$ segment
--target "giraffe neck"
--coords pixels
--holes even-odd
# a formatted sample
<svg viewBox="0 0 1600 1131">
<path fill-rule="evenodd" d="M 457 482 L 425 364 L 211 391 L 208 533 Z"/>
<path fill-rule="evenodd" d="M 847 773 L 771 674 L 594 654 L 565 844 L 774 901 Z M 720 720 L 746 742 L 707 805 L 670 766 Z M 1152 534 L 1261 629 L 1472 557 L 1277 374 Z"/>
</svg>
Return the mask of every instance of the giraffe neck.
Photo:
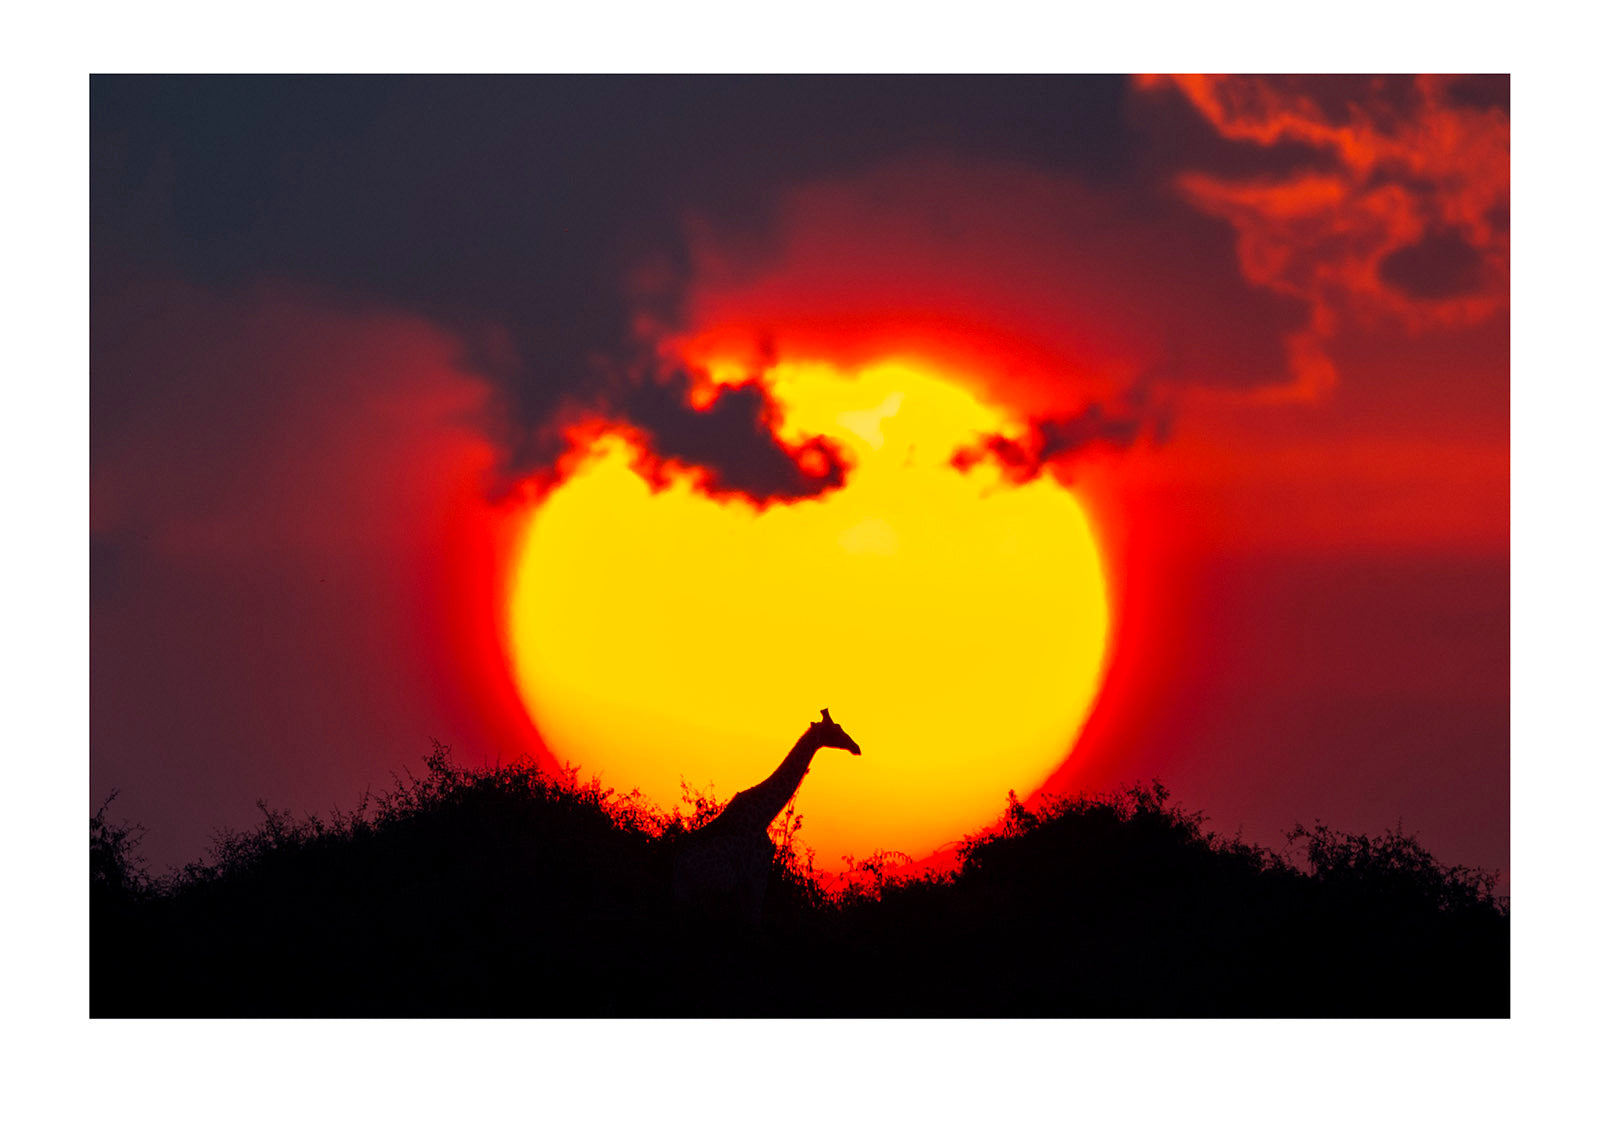
<svg viewBox="0 0 1600 1131">
<path fill-rule="evenodd" d="M 762 831 L 784 810 L 800 785 L 818 748 L 818 744 L 808 729 L 772 774 L 762 782 L 740 793 L 730 805 L 731 810 L 736 802 L 741 820 Z"/>
</svg>

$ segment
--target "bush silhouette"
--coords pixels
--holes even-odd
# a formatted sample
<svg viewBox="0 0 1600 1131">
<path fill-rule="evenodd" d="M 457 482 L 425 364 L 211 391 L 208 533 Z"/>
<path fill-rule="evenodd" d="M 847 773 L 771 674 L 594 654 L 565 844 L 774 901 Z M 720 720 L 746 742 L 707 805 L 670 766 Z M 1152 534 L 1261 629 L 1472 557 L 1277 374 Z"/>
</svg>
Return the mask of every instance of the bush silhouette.
<svg viewBox="0 0 1600 1131">
<path fill-rule="evenodd" d="M 1292 830 L 1285 855 L 1217 836 L 1155 784 L 1024 808 L 1013 795 L 997 829 L 964 841 L 953 873 L 911 876 L 898 853 L 875 853 L 840 878 L 820 875 L 799 837 L 804 819 L 792 808 L 772 827 L 778 853 L 761 933 L 728 932 L 678 921 L 667 884 L 673 846 L 717 811 L 715 799 L 685 790 L 690 812 L 665 813 L 640 799 L 522 766 L 466 771 L 437 746 L 422 777 L 405 776 L 349 813 L 298 819 L 264 805 L 256 828 L 219 835 L 208 859 L 152 882 L 135 854 L 139 829 L 110 822 L 103 807 L 91 821 L 91 1012 L 97 1016 L 1498 1016 L 1509 1014 L 1509 908 L 1492 896 L 1493 876 L 1471 869 L 1440 867 L 1411 836 L 1350 837 L 1320 825 Z"/>
<path fill-rule="evenodd" d="M 1460 915 L 1481 914 L 1506 911 L 1505 903 L 1492 895 L 1499 877 L 1484 870 L 1462 866 L 1446 868 L 1438 863 L 1415 838 L 1395 829 L 1375 837 L 1339 833 L 1318 822 L 1310 828 L 1297 824 L 1288 835 L 1289 843 L 1303 851 L 1310 874 L 1326 888 L 1340 891 L 1357 900 L 1381 900 L 1398 907 Z"/>
<path fill-rule="evenodd" d="M 144 831 L 140 826 L 111 821 L 106 813 L 118 794 L 114 790 L 107 800 L 91 818 L 89 856 L 92 899 L 108 905 L 132 902 L 145 896 L 151 888 L 151 882 L 137 849 Z"/>
</svg>

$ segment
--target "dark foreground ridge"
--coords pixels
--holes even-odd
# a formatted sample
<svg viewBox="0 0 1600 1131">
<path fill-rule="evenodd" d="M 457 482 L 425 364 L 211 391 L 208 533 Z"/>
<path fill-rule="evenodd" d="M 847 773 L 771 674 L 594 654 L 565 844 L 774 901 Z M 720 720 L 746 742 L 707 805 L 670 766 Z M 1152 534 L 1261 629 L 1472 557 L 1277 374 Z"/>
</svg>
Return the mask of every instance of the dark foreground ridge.
<svg viewBox="0 0 1600 1131">
<path fill-rule="evenodd" d="M 673 846 L 715 812 L 703 798 L 687 818 L 523 767 L 467 772 L 438 749 L 426 772 L 350 813 L 298 821 L 270 809 L 254 831 L 219 836 L 209 861 L 155 882 L 134 858 L 136 832 L 99 814 L 91 824 L 91 1014 L 96 1017 L 343 1016 L 711 1017 L 1356 1016 L 1509 1016 L 1509 909 L 1491 895 L 1494 877 L 1473 869 L 1440 867 L 1411 835 L 1347 836 L 1321 826 L 1293 830 L 1284 855 L 1217 836 L 1155 785 L 1025 809 L 1014 800 L 997 831 L 965 841 L 953 874 L 897 879 L 886 856 L 866 861 L 846 881 L 828 889 L 795 851 L 793 814 L 779 829 L 780 849 L 760 931 L 683 920 L 673 907 L 668 880 Z"/>
</svg>

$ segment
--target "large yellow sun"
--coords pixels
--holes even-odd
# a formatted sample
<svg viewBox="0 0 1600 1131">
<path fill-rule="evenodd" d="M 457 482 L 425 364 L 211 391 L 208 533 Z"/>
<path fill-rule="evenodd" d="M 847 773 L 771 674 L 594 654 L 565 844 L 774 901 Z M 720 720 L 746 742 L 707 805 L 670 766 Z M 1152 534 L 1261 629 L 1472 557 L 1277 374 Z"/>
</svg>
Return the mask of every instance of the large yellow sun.
<svg viewBox="0 0 1600 1131">
<path fill-rule="evenodd" d="M 819 497 L 759 509 L 741 500 L 712 500 L 681 478 L 655 490 L 633 468 L 637 454 L 619 434 L 602 435 L 572 474 L 532 514 L 512 568 L 506 631 L 514 676 L 538 729 L 556 755 L 670 808 L 681 799 L 681 783 L 714 790 L 720 801 L 767 776 L 823 706 L 858 741 L 863 756 L 822 750 L 797 795 L 803 838 L 825 868 L 884 848 L 921 856 L 988 824 L 1002 811 L 1008 789 L 1024 795 L 1040 785 L 1068 754 L 1099 689 L 1109 632 L 1106 584 L 1089 521 L 1073 494 L 1047 475 L 1017 486 L 986 465 L 957 472 L 949 458 L 981 433 L 1015 431 L 1019 422 L 927 369 L 895 362 L 848 374 L 819 363 L 784 363 L 766 374 L 786 442 L 822 433 L 839 443 L 854 464 L 844 487 Z"/>
</svg>

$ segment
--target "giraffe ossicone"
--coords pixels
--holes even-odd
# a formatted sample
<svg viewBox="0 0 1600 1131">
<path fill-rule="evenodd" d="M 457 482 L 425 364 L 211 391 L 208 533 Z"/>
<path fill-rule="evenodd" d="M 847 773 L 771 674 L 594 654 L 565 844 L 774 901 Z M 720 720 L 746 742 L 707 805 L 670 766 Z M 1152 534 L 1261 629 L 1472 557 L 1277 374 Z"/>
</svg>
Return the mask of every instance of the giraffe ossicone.
<svg viewBox="0 0 1600 1131">
<path fill-rule="evenodd" d="M 775 850 L 766 830 L 790 803 L 819 748 L 837 748 L 860 756 L 860 746 L 822 709 L 820 721 L 811 724 L 769 778 L 736 794 L 717 816 L 687 837 L 673 860 L 673 896 L 680 908 L 715 919 L 741 921 L 752 926 L 758 925 Z"/>
</svg>

